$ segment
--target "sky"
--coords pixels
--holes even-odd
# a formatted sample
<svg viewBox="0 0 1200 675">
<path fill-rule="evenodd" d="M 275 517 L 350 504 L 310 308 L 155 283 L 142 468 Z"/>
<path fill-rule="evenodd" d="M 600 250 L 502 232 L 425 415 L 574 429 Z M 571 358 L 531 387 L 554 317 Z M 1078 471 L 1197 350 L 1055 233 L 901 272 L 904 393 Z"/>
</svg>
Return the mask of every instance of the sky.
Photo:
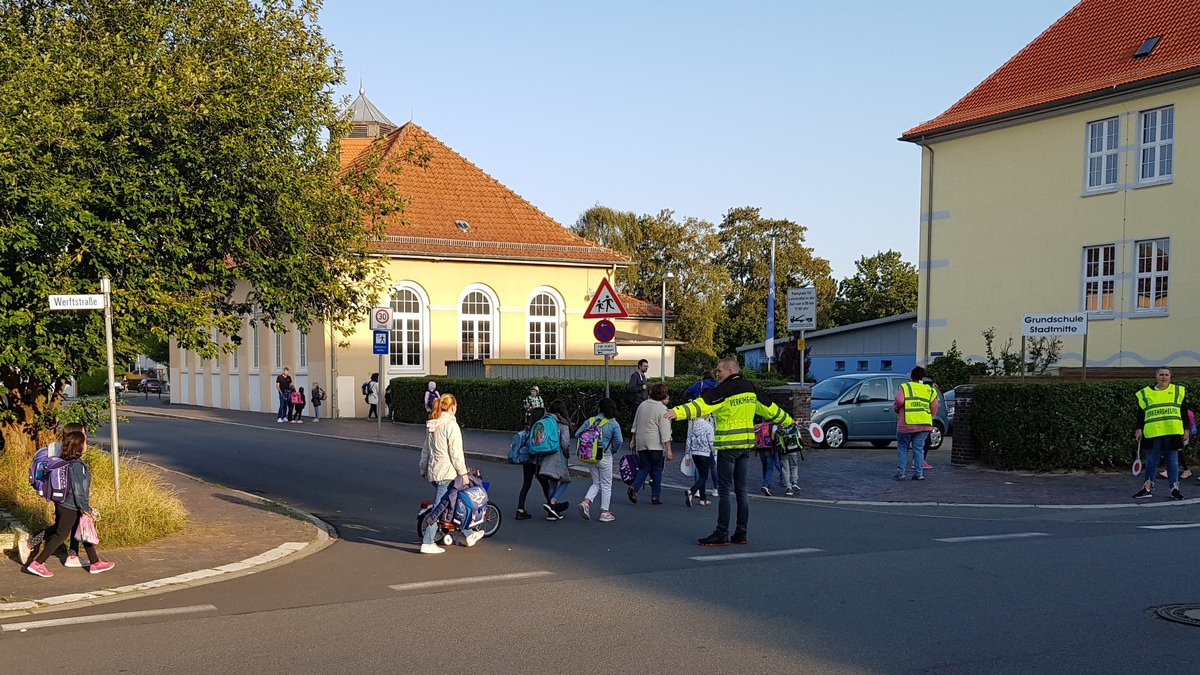
<svg viewBox="0 0 1200 675">
<path fill-rule="evenodd" d="M 713 2 L 706 0 L 507 1 L 327 0 L 319 20 L 326 38 L 341 51 L 347 82 L 337 93 L 356 97 L 361 79 L 368 97 L 397 125 L 411 120 L 567 227 L 584 211 L 596 204 L 641 214 L 673 210 L 679 220 L 692 216 L 717 224 L 731 207 L 759 206 L 764 217 L 788 219 L 807 227 L 806 245 L 831 262 L 835 280 L 853 275 L 857 259 L 893 248 L 917 264 L 921 176 L 919 147 L 896 140 L 903 132 L 942 113 L 1076 4 L 1076 0 L 843 0 L 837 3 L 800 0 Z"/>
</svg>

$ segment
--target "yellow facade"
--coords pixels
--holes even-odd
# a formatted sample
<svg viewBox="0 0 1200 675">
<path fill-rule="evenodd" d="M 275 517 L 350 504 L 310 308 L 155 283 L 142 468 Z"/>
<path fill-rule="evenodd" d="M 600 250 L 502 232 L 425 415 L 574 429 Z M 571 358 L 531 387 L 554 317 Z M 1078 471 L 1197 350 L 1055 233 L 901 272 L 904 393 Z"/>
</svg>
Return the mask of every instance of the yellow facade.
<svg viewBox="0 0 1200 675">
<path fill-rule="evenodd" d="M 1011 336 L 1014 350 L 1019 347 L 1023 314 L 1089 311 L 1087 358 L 1089 366 L 1197 365 L 1200 358 L 1195 336 L 1200 328 L 1200 276 L 1195 272 L 1200 250 L 1200 85 L 1175 85 L 1008 121 L 927 141 L 923 161 L 918 328 L 918 360 L 923 362 L 949 349 L 954 340 L 966 357 L 983 358 L 983 330 L 995 327 L 997 349 Z M 1173 113 L 1173 173 L 1168 181 L 1150 182 L 1141 178 L 1142 113 L 1170 106 Z M 1119 149 L 1113 151 L 1119 176 L 1114 185 L 1088 190 L 1089 124 L 1112 119 L 1118 120 Z M 1138 262 L 1139 242 L 1166 240 L 1169 258 Z M 1059 365 L 1082 365 L 1083 338 L 1066 337 Z M 1109 246 L 1115 255 L 1112 272 L 1086 264 L 1085 249 L 1103 259 Z M 1165 298 L 1150 299 L 1151 308 L 1138 307 L 1139 276 L 1153 291 L 1166 291 Z M 1094 307 L 1088 307 L 1087 291 L 1111 282 L 1113 296 L 1093 295 Z M 932 209 L 929 202 L 932 157 Z"/>
</svg>

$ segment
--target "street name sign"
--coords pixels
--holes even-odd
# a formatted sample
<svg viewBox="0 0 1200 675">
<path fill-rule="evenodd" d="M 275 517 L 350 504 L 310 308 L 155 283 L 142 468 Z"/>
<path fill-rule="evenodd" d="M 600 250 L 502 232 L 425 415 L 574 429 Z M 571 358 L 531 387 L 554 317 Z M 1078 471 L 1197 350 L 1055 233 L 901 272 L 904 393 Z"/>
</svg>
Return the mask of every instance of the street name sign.
<svg viewBox="0 0 1200 675">
<path fill-rule="evenodd" d="M 102 294 L 78 294 L 74 295 L 49 295 L 49 306 L 51 310 L 80 310 L 105 309 L 105 296 Z"/>
</svg>

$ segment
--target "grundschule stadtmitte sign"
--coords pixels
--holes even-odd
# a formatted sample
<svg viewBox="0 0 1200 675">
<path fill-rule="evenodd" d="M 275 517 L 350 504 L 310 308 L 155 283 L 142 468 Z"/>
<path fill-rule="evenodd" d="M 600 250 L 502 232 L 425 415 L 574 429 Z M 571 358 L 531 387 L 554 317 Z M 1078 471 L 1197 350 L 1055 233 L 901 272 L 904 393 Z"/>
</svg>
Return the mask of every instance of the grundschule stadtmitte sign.
<svg viewBox="0 0 1200 675">
<path fill-rule="evenodd" d="M 1088 316 L 1086 312 L 1078 312 L 1076 313 L 1042 314 L 1024 315 L 1022 323 L 1022 336 L 1063 335 L 1087 335 Z"/>
</svg>

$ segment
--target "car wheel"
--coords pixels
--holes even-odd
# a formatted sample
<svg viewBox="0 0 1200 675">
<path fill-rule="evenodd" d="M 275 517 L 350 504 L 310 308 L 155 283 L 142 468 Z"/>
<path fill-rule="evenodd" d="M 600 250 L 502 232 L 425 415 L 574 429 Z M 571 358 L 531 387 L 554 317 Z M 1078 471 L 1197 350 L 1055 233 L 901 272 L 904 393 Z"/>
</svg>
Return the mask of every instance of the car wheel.
<svg viewBox="0 0 1200 675">
<path fill-rule="evenodd" d="M 839 422 L 830 422 L 823 429 L 825 436 L 824 444 L 831 449 L 836 449 L 842 447 L 845 443 L 847 439 L 847 431 L 845 426 Z"/>
<path fill-rule="evenodd" d="M 886 448 L 890 446 L 892 442 L 891 440 L 872 440 L 871 443 L 875 448 L 882 449 Z"/>
<path fill-rule="evenodd" d="M 928 449 L 933 450 L 939 449 L 944 440 L 944 434 L 940 423 L 934 423 L 934 424 L 928 440 Z"/>
</svg>

